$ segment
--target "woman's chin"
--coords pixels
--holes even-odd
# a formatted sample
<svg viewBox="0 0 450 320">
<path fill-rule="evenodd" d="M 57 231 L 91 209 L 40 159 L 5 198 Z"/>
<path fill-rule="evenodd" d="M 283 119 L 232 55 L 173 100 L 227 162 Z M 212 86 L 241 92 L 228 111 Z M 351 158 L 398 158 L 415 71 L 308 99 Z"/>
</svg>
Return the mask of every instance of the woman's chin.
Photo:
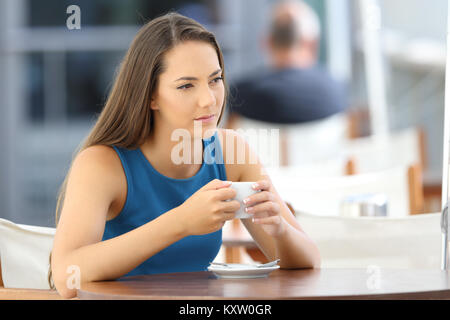
<svg viewBox="0 0 450 320">
<path fill-rule="evenodd" d="M 211 123 L 209 124 L 203 124 L 200 126 L 195 126 L 189 130 L 191 135 L 194 139 L 197 138 L 207 139 L 214 135 L 217 130 L 217 124 L 215 123 Z"/>
<path fill-rule="evenodd" d="M 212 137 L 210 136 L 213 136 L 217 130 L 217 125 L 213 124 L 206 128 L 208 129 L 203 130 L 203 134 L 202 135 L 203 139 L 208 139 Z"/>
</svg>

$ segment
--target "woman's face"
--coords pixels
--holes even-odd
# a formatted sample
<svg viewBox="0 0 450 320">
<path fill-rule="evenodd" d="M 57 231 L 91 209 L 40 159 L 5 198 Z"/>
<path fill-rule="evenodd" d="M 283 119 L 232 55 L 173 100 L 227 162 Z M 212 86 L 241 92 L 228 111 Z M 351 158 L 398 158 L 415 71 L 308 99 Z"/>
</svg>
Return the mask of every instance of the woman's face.
<svg viewBox="0 0 450 320">
<path fill-rule="evenodd" d="M 164 55 L 165 70 L 159 77 L 158 84 L 151 103 L 156 127 L 162 126 L 170 130 L 187 129 L 194 138 L 194 125 L 201 130 L 202 138 L 205 130 L 216 128 L 218 120 L 224 101 L 224 84 L 222 78 L 222 72 L 216 51 L 213 46 L 205 42 L 197 41 L 186 41 L 176 46 Z M 196 128 L 196 133 L 200 132 Z"/>
</svg>

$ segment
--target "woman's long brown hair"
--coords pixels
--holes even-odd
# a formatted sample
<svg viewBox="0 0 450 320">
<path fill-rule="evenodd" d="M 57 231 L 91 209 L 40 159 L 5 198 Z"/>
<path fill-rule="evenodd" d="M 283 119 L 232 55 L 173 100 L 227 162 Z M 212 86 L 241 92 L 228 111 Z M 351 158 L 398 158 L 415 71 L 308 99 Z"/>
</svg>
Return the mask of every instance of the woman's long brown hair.
<svg viewBox="0 0 450 320">
<path fill-rule="evenodd" d="M 132 149 L 141 145 L 150 134 L 152 125 L 152 115 L 150 107 L 151 98 L 156 87 L 159 75 L 164 71 L 164 54 L 178 44 L 189 40 L 207 42 L 215 48 L 221 69 L 225 87 L 225 97 L 219 122 L 224 112 L 228 90 L 226 85 L 225 78 L 223 55 L 214 35 L 205 29 L 202 25 L 191 19 L 176 13 L 171 12 L 152 20 L 143 26 L 136 35 L 121 63 L 113 85 L 103 109 L 90 133 L 74 154 L 73 159 L 82 151 L 90 146 L 99 145 L 114 146 Z M 64 201 L 68 178 L 70 174 L 70 168 L 60 188 L 57 200 L 55 221 L 57 226 Z M 50 287 L 54 288 L 51 270 L 51 253 L 48 279 Z"/>
</svg>

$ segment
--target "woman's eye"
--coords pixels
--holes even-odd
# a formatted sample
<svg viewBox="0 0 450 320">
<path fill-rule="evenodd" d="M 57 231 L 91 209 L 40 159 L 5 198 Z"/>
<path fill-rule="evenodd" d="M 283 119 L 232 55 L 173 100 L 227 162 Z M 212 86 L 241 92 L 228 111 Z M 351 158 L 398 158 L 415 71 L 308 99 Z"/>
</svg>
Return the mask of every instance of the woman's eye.
<svg viewBox="0 0 450 320">
<path fill-rule="evenodd" d="M 213 82 L 217 83 L 218 82 L 223 80 L 223 77 L 221 76 L 219 77 L 215 77 L 217 78 L 213 79 Z"/>
<path fill-rule="evenodd" d="M 177 87 L 177 89 L 183 90 L 188 89 L 194 86 L 190 83 Z M 212 80 L 213 83 L 218 83 L 218 82 L 223 80 L 223 77 L 221 76 L 219 77 L 217 77 Z"/>
<path fill-rule="evenodd" d="M 193 85 L 191 84 L 187 84 L 183 85 L 179 87 L 176 88 L 178 89 L 187 89 L 191 87 L 193 87 Z"/>
</svg>

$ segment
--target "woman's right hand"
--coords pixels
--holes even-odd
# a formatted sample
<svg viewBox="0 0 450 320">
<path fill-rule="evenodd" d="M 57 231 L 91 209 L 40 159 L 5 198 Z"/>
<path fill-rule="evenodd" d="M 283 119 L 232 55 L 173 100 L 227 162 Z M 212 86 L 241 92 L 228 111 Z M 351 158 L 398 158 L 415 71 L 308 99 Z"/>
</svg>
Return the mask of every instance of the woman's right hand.
<svg viewBox="0 0 450 320">
<path fill-rule="evenodd" d="M 228 181 L 223 181 L 215 179 L 202 187 L 177 208 L 179 215 L 179 220 L 182 225 L 183 229 L 187 235 L 199 235 L 211 233 L 221 229 L 226 221 L 234 218 L 236 211 L 240 208 L 240 203 L 236 200 L 232 200 L 236 195 L 236 191 L 230 187 L 232 183 Z"/>
</svg>

